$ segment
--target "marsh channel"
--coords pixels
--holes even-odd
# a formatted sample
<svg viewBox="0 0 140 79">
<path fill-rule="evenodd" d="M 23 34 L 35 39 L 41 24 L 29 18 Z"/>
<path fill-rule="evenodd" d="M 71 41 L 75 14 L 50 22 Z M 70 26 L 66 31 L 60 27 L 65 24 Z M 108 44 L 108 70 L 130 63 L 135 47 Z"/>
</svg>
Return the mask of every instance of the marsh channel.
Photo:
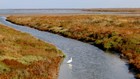
<svg viewBox="0 0 140 79">
<path fill-rule="evenodd" d="M 22 32 L 28 33 L 37 38 L 50 43 L 54 45 L 58 48 L 63 51 L 66 56 L 66 57 L 61 65 L 59 73 L 59 78 L 57 79 L 135 79 L 133 74 L 130 72 L 127 64 L 125 60 L 120 59 L 119 55 L 117 55 L 111 52 L 108 52 L 104 51 L 93 45 L 91 45 L 87 43 L 82 42 L 72 39 L 68 38 L 55 34 L 47 32 L 41 31 L 31 28 L 19 25 L 13 24 L 7 21 L 6 22 L 6 17 L 2 16 L 0 18 L 0 23 L 9 27 L 13 28 Z M 73 60 L 71 64 L 68 64 L 66 63 L 72 56 Z"/>
</svg>

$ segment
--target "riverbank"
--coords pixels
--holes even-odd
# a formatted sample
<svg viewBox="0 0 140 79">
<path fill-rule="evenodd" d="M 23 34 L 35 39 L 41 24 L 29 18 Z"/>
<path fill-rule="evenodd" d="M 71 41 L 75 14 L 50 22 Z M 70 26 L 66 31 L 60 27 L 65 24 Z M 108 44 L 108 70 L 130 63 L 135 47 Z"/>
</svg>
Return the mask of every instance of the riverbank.
<svg viewBox="0 0 140 79">
<path fill-rule="evenodd" d="M 120 52 L 121 53 L 121 57 L 128 59 L 131 69 L 135 70 L 135 72 L 137 72 L 136 76 L 137 78 L 140 77 L 139 75 L 140 71 L 140 60 L 139 62 L 140 56 L 140 34 L 139 27 L 140 29 L 140 17 L 138 16 L 128 16 L 110 15 L 73 15 L 65 16 L 47 15 L 45 16 L 10 16 L 6 19 L 9 21 L 18 24 L 28 26 L 44 31 L 48 31 L 62 35 L 68 37 L 80 40 L 85 42 L 89 42 L 97 46 L 106 50 L 115 50 Z"/>
<path fill-rule="evenodd" d="M 46 43 L 38 39 L 33 37 L 28 34 L 19 32 L 8 27 L 3 25 L 0 25 L 0 78 L 3 79 L 15 78 L 18 79 L 29 79 L 33 78 L 38 79 L 57 79 L 60 65 L 63 60 L 64 54 L 58 49 L 53 45 L 51 44 Z"/>
</svg>

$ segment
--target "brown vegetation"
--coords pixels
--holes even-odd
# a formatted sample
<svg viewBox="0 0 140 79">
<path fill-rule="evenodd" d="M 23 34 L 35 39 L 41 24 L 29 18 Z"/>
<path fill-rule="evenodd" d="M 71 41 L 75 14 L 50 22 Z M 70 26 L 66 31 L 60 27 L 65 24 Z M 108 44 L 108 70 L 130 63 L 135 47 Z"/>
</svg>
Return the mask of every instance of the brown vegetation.
<svg viewBox="0 0 140 79">
<path fill-rule="evenodd" d="M 120 55 L 128 59 L 132 67 L 130 68 L 135 68 L 138 73 L 140 73 L 140 17 L 138 16 L 124 16 L 106 15 L 71 15 L 63 16 L 49 15 L 47 16 L 11 16 L 6 19 L 9 21 L 18 24 L 27 26 L 38 29 L 44 31 L 49 31 L 55 33 L 61 34 L 61 35 L 69 37 L 80 40 L 85 42 L 89 42 L 102 48 L 108 50 L 115 50 L 122 53 Z"/>
<path fill-rule="evenodd" d="M 57 79 L 59 67 L 61 62 L 62 62 L 64 56 L 63 53 L 54 46 L 50 44 L 44 42 L 25 33 L 22 33 L 7 27 L 2 25 L 0 25 L 0 79 Z"/>
</svg>

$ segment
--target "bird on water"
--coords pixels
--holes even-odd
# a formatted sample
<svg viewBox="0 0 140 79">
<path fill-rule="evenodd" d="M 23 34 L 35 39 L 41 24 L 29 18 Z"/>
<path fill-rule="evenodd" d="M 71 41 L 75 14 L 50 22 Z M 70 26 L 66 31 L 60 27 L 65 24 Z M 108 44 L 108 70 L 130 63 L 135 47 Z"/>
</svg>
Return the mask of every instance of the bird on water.
<svg viewBox="0 0 140 79">
<path fill-rule="evenodd" d="M 67 61 L 67 64 L 70 64 L 72 62 L 72 58 L 71 56 L 70 60 Z"/>
</svg>

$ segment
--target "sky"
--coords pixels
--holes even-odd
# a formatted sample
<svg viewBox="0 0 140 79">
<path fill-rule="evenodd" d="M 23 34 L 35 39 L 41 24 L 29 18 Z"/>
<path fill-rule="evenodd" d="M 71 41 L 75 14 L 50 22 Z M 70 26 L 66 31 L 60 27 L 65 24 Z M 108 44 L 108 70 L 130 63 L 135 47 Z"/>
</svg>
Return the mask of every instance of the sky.
<svg viewBox="0 0 140 79">
<path fill-rule="evenodd" d="M 54 8 L 140 8 L 140 0 L 0 0 L 0 9 L 39 9 L 41 8 L 45 9 Z"/>
</svg>

